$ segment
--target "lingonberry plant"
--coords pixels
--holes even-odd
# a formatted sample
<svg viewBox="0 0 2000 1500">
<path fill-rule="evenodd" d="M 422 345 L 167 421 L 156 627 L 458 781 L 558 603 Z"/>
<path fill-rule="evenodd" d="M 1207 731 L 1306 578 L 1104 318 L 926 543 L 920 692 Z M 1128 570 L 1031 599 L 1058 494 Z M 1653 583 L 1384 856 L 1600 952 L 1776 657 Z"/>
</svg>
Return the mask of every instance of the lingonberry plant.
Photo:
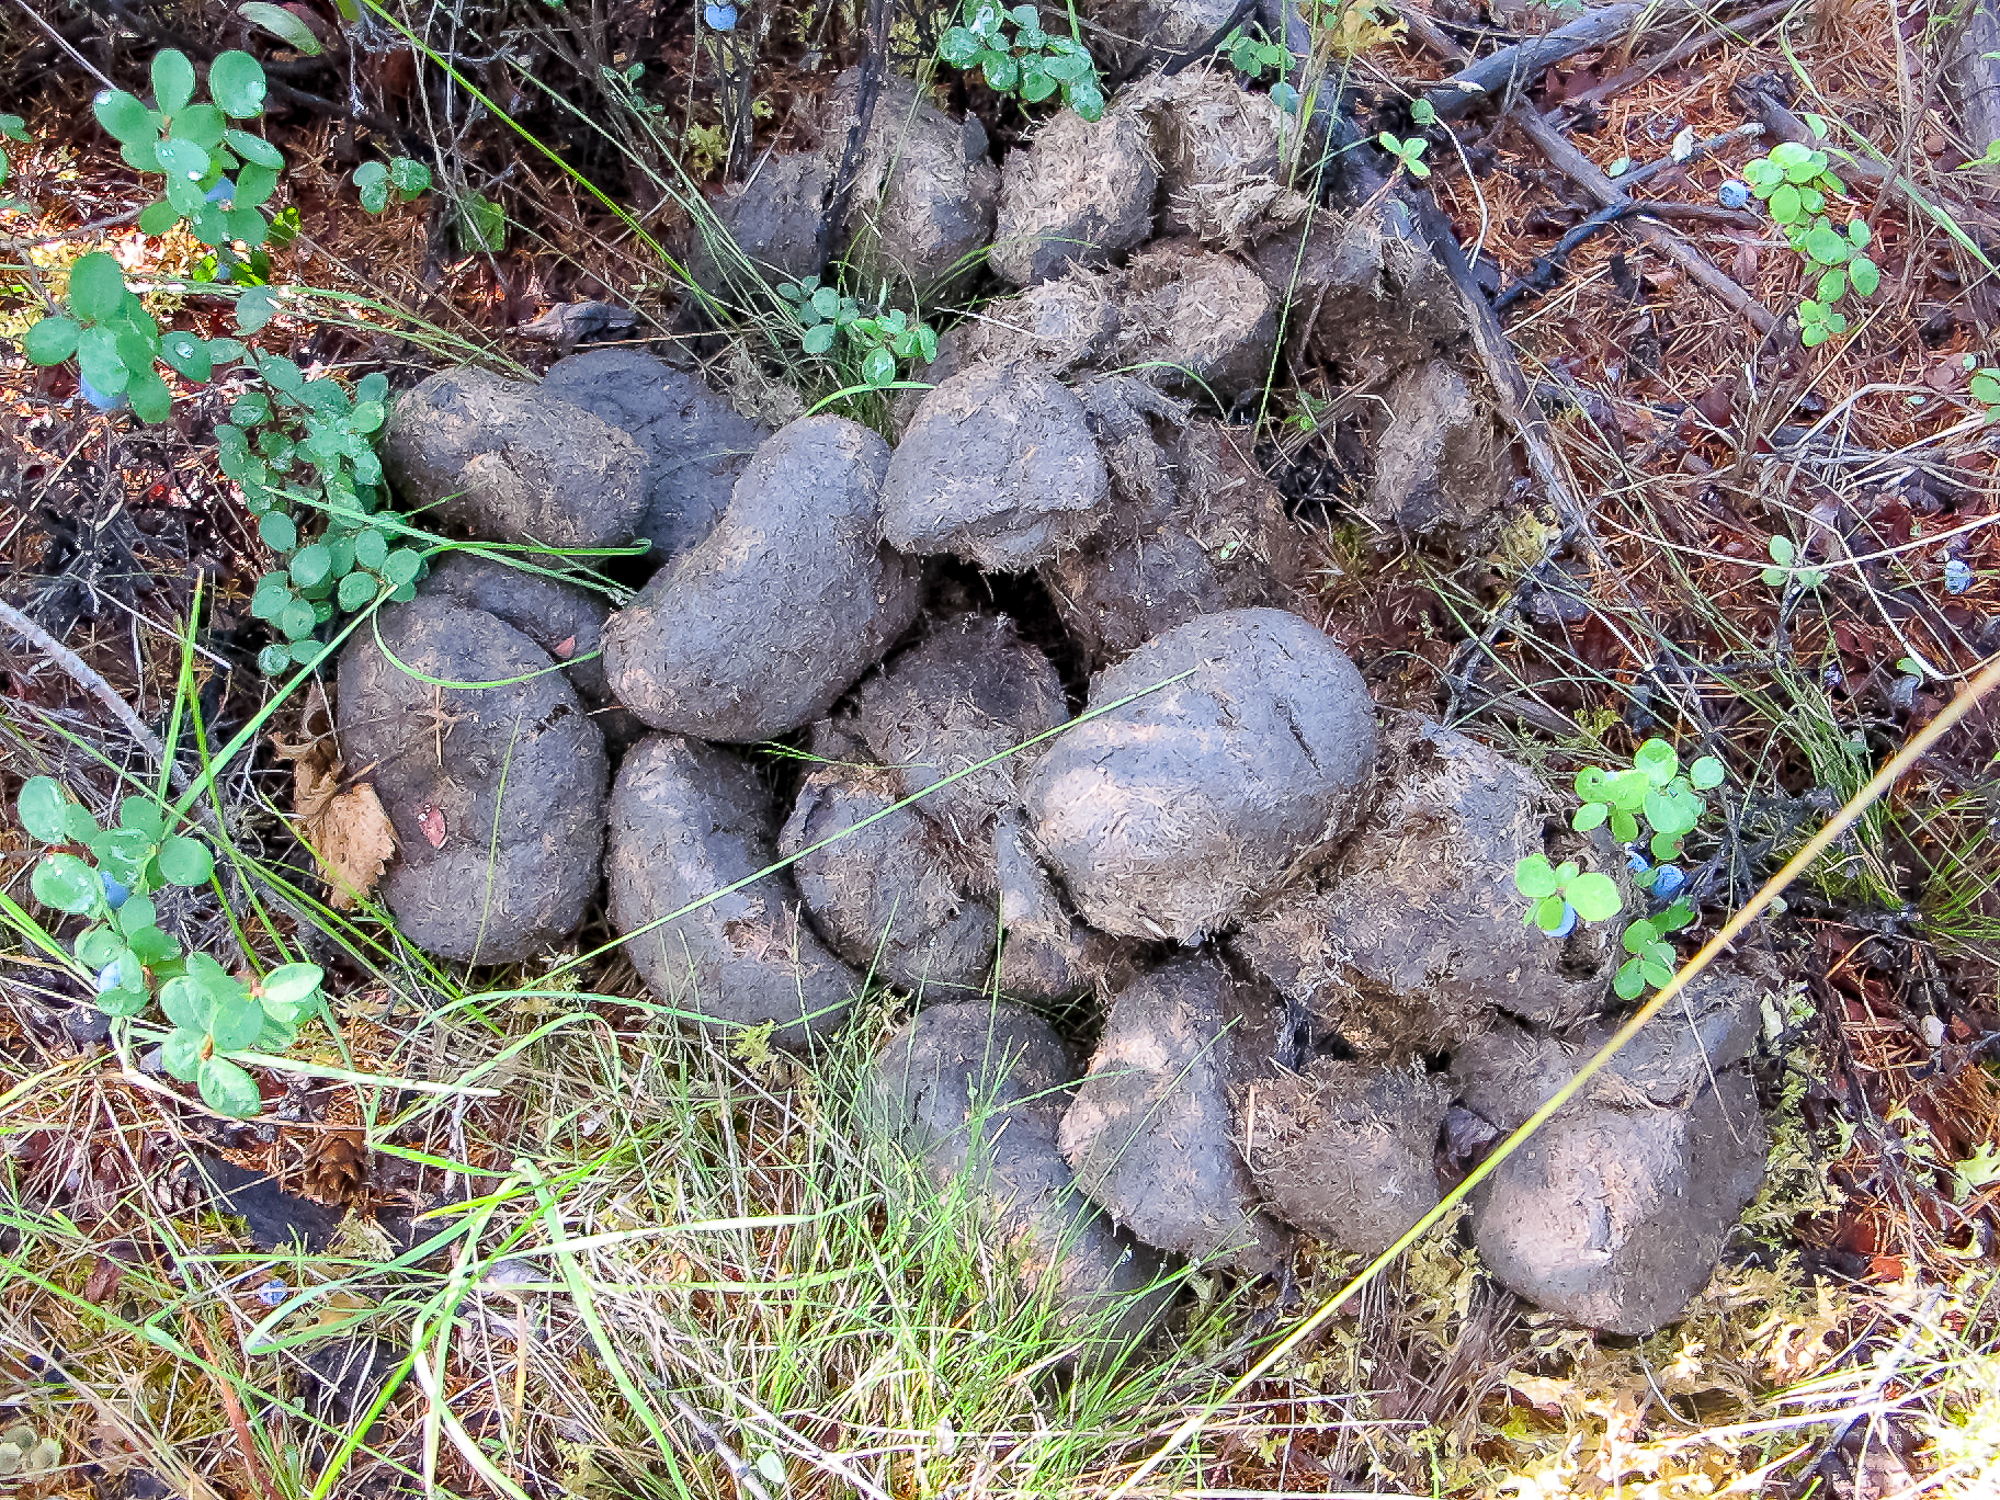
<svg viewBox="0 0 2000 1500">
<path fill-rule="evenodd" d="M 1676 751 L 1662 739 L 1648 739 L 1636 750 L 1631 769 L 1616 772 L 1593 764 L 1578 771 L 1573 787 L 1582 803 L 1570 820 L 1573 830 L 1587 833 L 1603 826 L 1619 844 L 1630 846 L 1645 840 L 1647 855 L 1634 850 L 1629 857 L 1636 883 L 1664 906 L 1627 924 L 1621 941 L 1628 958 L 1615 973 L 1614 988 L 1622 998 L 1635 998 L 1649 985 L 1662 985 L 1671 977 L 1675 956 L 1666 936 L 1694 922 L 1699 910 L 1679 893 L 1686 878 L 1672 861 L 1681 855 L 1686 837 L 1698 827 L 1708 809 L 1704 793 L 1720 785 L 1725 769 L 1716 757 L 1700 756 L 1683 771 Z M 1555 866 L 1543 854 L 1532 854 L 1517 862 L 1515 887 L 1532 902 L 1524 921 L 1556 936 L 1568 935 L 1578 921 L 1607 921 L 1624 911 L 1624 897 L 1609 875 L 1582 871 L 1574 861 Z"/>
<path fill-rule="evenodd" d="M 1091 54 L 1077 38 L 1045 31 L 1037 7 L 1026 3 L 1006 9 L 995 0 L 966 0 L 959 25 L 948 28 L 940 42 L 940 56 L 950 65 L 966 70 L 979 69 L 989 87 L 1001 94 L 1017 94 L 1024 102 L 1038 103 L 1060 92 L 1064 103 L 1087 121 L 1100 120 L 1106 105 Z"/>
<path fill-rule="evenodd" d="M 1828 153 L 1796 142 L 1782 142 L 1766 156 L 1746 163 L 1742 175 L 1793 248 L 1806 262 L 1809 277 L 1816 277 L 1810 294 L 1802 297 L 1798 308 L 1802 343 L 1811 348 L 1847 330 L 1847 318 L 1837 308 L 1850 291 L 1863 298 L 1872 296 L 1880 285 L 1880 270 L 1864 252 L 1871 242 L 1867 224 L 1853 219 L 1843 227 L 1836 226 L 1827 211 L 1830 198 L 1845 194 L 1845 186 L 1832 170 Z"/>
<path fill-rule="evenodd" d="M 38 903 L 88 922 L 71 944 L 75 960 L 95 977 L 96 1004 L 117 1022 L 140 1020 L 155 1000 L 169 1025 L 161 1040 L 163 1065 L 172 1076 L 197 1087 L 205 1103 L 220 1113 L 242 1118 L 258 1114 L 261 1102 L 255 1080 L 231 1054 L 281 1052 L 293 1043 L 297 1025 L 318 1005 L 322 970 L 310 964 L 287 964 L 254 982 L 235 978 L 208 954 L 184 954 L 179 940 L 161 929 L 153 896 L 167 886 L 195 888 L 209 883 L 214 867 L 210 850 L 198 839 L 168 832 L 166 816 L 155 801 L 134 795 L 121 801 L 118 824 L 107 829 L 52 778 L 35 776 L 24 785 L 16 806 L 21 826 L 47 849 L 30 876 L 30 890 Z"/>
<path fill-rule="evenodd" d="M 821 286 L 815 276 L 779 284 L 775 289 L 793 311 L 802 328 L 800 347 L 805 354 L 821 358 L 832 353 L 838 338 L 844 338 L 857 359 L 862 384 L 879 390 L 896 380 L 899 359 L 929 361 L 936 356 L 937 335 L 930 327 L 898 308 L 865 312 L 857 298 L 843 295 L 836 286 Z"/>
<path fill-rule="evenodd" d="M 33 362 L 49 366 L 75 358 L 85 399 L 106 410 L 126 405 L 145 423 L 163 422 L 171 413 L 171 391 L 155 366 L 162 361 L 187 381 L 209 382 L 221 367 L 241 361 L 260 383 L 235 399 L 227 422 L 216 425 L 220 467 L 239 487 L 280 567 L 259 580 L 251 611 L 283 636 L 259 654 L 268 674 L 313 662 L 325 649 L 315 634 L 340 611 L 353 612 L 383 596 L 407 600 L 424 564 L 386 508 L 387 494 L 373 440 L 386 420 L 387 381 L 380 374 L 365 378 L 352 391 L 331 376 L 309 378 L 292 360 L 251 348 L 241 338 L 207 338 L 158 326 L 113 256 L 97 250 L 71 265 L 65 305 L 28 329 L 23 348 Z M 182 53 L 166 48 L 152 63 L 153 103 L 118 89 L 99 94 L 92 109 L 130 167 L 163 177 L 163 197 L 141 212 L 138 225 L 148 236 L 164 236 L 183 226 L 212 253 L 196 267 L 196 280 L 237 285 L 234 325 L 247 338 L 263 330 L 286 304 L 270 285 L 266 242 L 283 235 L 265 208 L 283 177 L 284 154 L 244 126 L 261 115 L 268 87 L 262 66 L 246 52 L 224 52 L 209 67 L 205 103 L 196 69 Z M 364 209 L 377 213 L 430 187 L 429 171 L 417 161 L 399 158 L 358 168 L 354 177 Z"/>
</svg>

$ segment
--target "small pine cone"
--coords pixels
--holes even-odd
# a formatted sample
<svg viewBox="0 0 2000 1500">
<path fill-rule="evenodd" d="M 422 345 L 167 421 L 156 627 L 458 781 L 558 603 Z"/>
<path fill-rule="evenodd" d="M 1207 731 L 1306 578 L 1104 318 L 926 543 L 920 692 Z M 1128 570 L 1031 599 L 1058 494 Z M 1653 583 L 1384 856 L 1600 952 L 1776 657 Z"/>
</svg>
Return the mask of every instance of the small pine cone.
<svg viewBox="0 0 2000 1500">
<path fill-rule="evenodd" d="M 315 1145 L 304 1166 L 304 1186 L 306 1194 L 321 1201 L 347 1203 L 357 1197 L 366 1183 L 368 1172 L 368 1153 L 361 1134 L 351 1131 L 336 1131 L 317 1136 Z"/>
</svg>

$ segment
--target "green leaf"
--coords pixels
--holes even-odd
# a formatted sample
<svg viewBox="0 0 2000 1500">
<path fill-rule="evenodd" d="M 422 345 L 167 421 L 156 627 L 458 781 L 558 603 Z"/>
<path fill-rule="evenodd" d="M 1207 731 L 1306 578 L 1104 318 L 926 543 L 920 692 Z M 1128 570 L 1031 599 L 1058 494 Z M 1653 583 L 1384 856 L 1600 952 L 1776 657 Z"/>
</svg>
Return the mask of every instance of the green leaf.
<svg viewBox="0 0 2000 1500">
<path fill-rule="evenodd" d="M 343 611 L 351 613 L 362 609 L 376 597 L 376 580 L 367 572 L 357 571 L 349 573 L 340 580 L 336 595 L 339 606 Z"/>
<path fill-rule="evenodd" d="M 861 371 L 864 382 L 871 387 L 878 388 L 886 386 L 896 378 L 896 367 L 894 355 L 886 348 L 878 347 L 869 351 L 862 360 Z"/>
<path fill-rule="evenodd" d="M 184 178 L 191 183 L 200 183 L 209 171 L 211 159 L 207 150 L 192 141 L 169 138 L 160 141 L 154 149 L 162 171 Z"/>
<path fill-rule="evenodd" d="M 181 331 L 173 331 L 161 338 L 161 355 L 170 366 L 187 378 L 199 381 L 207 381 L 213 373 L 213 363 L 206 344 L 194 335 Z"/>
<path fill-rule="evenodd" d="M 124 145 L 149 144 L 157 137 L 158 128 L 152 111 L 136 96 L 121 90 L 100 91 L 93 100 L 93 114 L 107 133 Z"/>
<path fill-rule="evenodd" d="M 1802 214 L 1803 206 L 1798 189 L 1789 183 L 1779 185 L 1771 194 L 1768 203 L 1770 214 L 1774 221 L 1782 225 L 1789 225 L 1797 222 Z"/>
<path fill-rule="evenodd" d="M 820 323 L 806 329 L 801 336 L 801 348 L 804 353 L 815 356 L 824 355 L 831 349 L 835 338 L 835 327 L 829 323 Z"/>
<path fill-rule="evenodd" d="M 198 1077 L 202 1062 L 202 1055 L 209 1043 L 204 1031 L 180 1026 L 162 1042 L 162 1065 L 171 1076 L 182 1082 L 193 1083 Z"/>
<path fill-rule="evenodd" d="M 322 49 L 321 44 L 309 26 L 294 13 L 264 0 L 249 0 L 238 7 L 238 13 L 253 24 L 270 32 L 295 50 L 308 57 L 320 55 Z"/>
<path fill-rule="evenodd" d="M 145 424 L 158 424 L 167 421 L 171 415 L 172 403 L 171 391 L 162 378 L 150 368 L 130 373 L 126 389 L 133 413 Z"/>
<path fill-rule="evenodd" d="M 1826 271 L 1821 277 L 1816 288 L 1817 299 L 1823 303 L 1830 304 L 1838 301 L 1846 292 L 1848 285 L 1847 272 L 1837 269 Z"/>
<path fill-rule="evenodd" d="M 294 586 L 302 589 L 314 587 L 327 580 L 332 571 L 332 557 L 324 543 L 313 543 L 299 550 L 290 561 L 289 570 Z"/>
<path fill-rule="evenodd" d="M 238 172 L 233 200 L 234 212 L 239 215 L 252 211 L 269 201 L 275 190 L 280 174 L 278 169 L 252 163 L 244 165 Z M 247 225 L 239 220 L 232 220 L 233 237 L 260 244 L 269 231 L 260 222 L 253 234 L 244 232 Z"/>
<path fill-rule="evenodd" d="M 1631 813 L 1621 808 L 1612 810 L 1609 820 L 1609 825 L 1612 836 L 1619 844 L 1629 843 L 1637 838 L 1639 830 L 1637 820 Z"/>
<path fill-rule="evenodd" d="M 1655 832 L 1649 841 L 1649 847 L 1654 857 L 1659 860 L 1669 860 L 1675 858 L 1680 852 L 1683 836 L 1677 833 Z"/>
<path fill-rule="evenodd" d="M 1781 566 L 1789 567 L 1795 558 L 1795 547 L 1790 538 L 1782 535 L 1774 535 L 1768 542 L 1768 552 L 1773 561 Z"/>
<path fill-rule="evenodd" d="M 94 970 L 101 969 L 126 950 L 118 935 L 111 927 L 99 925 L 88 928 L 79 935 L 72 950 L 79 962 Z"/>
<path fill-rule="evenodd" d="M 69 309 L 78 317 L 88 322 L 101 322 L 115 317 L 122 307 L 126 291 L 123 269 L 112 256 L 103 252 L 91 252 L 80 257 L 71 267 L 68 294 Z"/>
<path fill-rule="evenodd" d="M 1572 827 L 1577 832 L 1589 832 L 1602 825 L 1606 820 L 1611 810 L 1608 805 L 1600 802 L 1590 802 L 1579 808 L 1572 818 Z"/>
<path fill-rule="evenodd" d="M 498 255 L 505 247 L 506 213 L 500 204 L 478 193 L 470 193 L 459 203 L 461 239 L 468 251 L 480 251 Z"/>
<path fill-rule="evenodd" d="M 257 659 L 259 668 L 266 676 L 275 676 L 288 670 L 292 663 L 289 650 L 285 646 L 274 644 L 265 646 L 260 652 Z"/>
<path fill-rule="evenodd" d="M 1065 99 L 1071 109 L 1084 121 L 1094 123 L 1102 119 L 1105 109 L 1105 101 L 1094 80 L 1083 80 L 1065 90 Z"/>
<path fill-rule="evenodd" d="M 1864 256 L 1858 256 L 1850 261 L 1847 270 L 1850 283 L 1855 291 L 1864 297 L 1873 296 L 1880 286 L 1880 270 L 1872 260 Z"/>
<path fill-rule="evenodd" d="M 59 853 L 45 856 L 36 865 L 30 879 L 30 889 L 36 900 L 59 911 L 80 916 L 98 909 L 104 898 L 104 888 L 96 871 L 91 865 L 74 855 Z"/>
<path fill-rule="evenodd" d="M 196 76 L 193 66 L 185 55 L 176 49 L 167 48 L 156 53 L 151 66 L 151 80 L 157 108 L 170 117 L 187 105 L 194 93 Z"/>
<path fill-rule="evenodd" d="M 190 105 L 175 115 L 171 123 L 169 134 L 175 140 L 193 143 L 211 153 L 221 151 L 225 134 L 225 124 L 223 114 L 212 104 Z"/>
<path fill-rule="evenodd" d="M 275 510 L 268 513 L 260 520 L 258 528 L 260 539 L 275 552 L 288 552 L 298 545 L 297 525 L 288 514 Z"/>
<path fill-rule="evenodd" d="M 220 1052 L 237 1051 L 254 1045 L 268 1018 L 261 1005 L 246 997 L 218 1002 L 213 1008 L 208 1026 L 208 1034 L 216 1050 Z"/>
<path fill-rule="evenodd" d="M 1830 266 L 1837 266 L 1845 263 L 1852 255 L 1852 248 L 1846 238 L 1828 226 L 1821 225 L 1807 231 L 1804 237 L 1803 246 L 1805 253 L 1818 263 Z"/>
<path fill-rule="evenodd" d="M 65 827 L 69 842 L 87 843 L 100 832 L 95 818 L 81 804 L 71 803 L 64 810 Z"/>
<path fill-rule="evenodd" d="M 389 169 L 389 178 L 393 187 L 406 198 L 414 198 L 429 190 L 432 184 L 430 169 L 424 163 L 408 157 L 399 157 L 392 160 Z"/>
<path fill-rule="evenodd" d="M 164 236 L 182 221 L 178 210 L 169 202 L 162 200 L 151 204 L 141 212 L 137 225 L 143 233 L 153 237 Z"/>
<path fill-rule="evenodd" d="M 1565 886 L 1564 893 L 1581 918 L 1587 921 L 1603 921 L 1617 914 L 1623 907 L 1622 897 L 1615 883 L 1607 876 L 1593 872 L 1578 875 Z"/>
<path fill-rule="evenodd" d="M 119 351 L 117 333 L 111 329 L 100 325 L 84 329 L 79 336 L 77 354 L 78 363 L 85 379 L 96 389 L 107 394 L 123 393 L 130 378 L 130 373 Z"/>
<path fill-rule="evenodd" d="M 1668 742 L 1655 738 L 1643 742 L 1634 755 L 1634 769 L 1644 772 L 1649 783 L 1654 787 L 1665 787 L 1678 772 L 1678 756 Z"/>
<path fill-rule="evenodd" d="M 379 214 L 385 211 L 389 203 L 389 191 L 386 169 L 376 162 L 369 162 L 356 171 L 355 179 L 360 206 L 369 214 Z M 371 166 L 377 171 L 364 180 L 362 174 Z"/>
<path fill-rule="evenodd" d="M 200 1064 L 198 1087 L 203 1101 L 217 1113 L 236 1118 L 252 1118 L 261 1110 L 261 1097 L 253 1078 L 241 1067 L 220 1056 L 211 1056 Z"/>
<path fill-rule="evenodd" d="M 268 325 L 277 310 L 276 294 L 270 287 L 251 287 L 240 293 L 235 308 L 236 325 L 243 333 L 253 333 Z M 267 373 L 266 378 L 281 389 L 285 388 Z"/>
<path fill-rule="evenodd" d="M 1020 78 L 1020 67 L 1011 56 L 997 53 L 989 53 L 982 70 L 986 84 L 995 91 L 1003 94 L 1013 91 L 1018 85 Z"/>
<path fill-rule="evenodd" d="M 964 68 L 971 64 L 984 49 L 981 39 L 965 27 L 955 26 L 947 29 L 940 43 L 940 55 L 945 62 L 954 67 Z"/>
<path fill-rule="evenodd" d="M 252 118 L 263 112 L 267 91 L 267 83 L 264 71 L 256 58 L 244 51 L 225 51 L 217 56 L 211 66 L 209 78 L 210 94 L 225 113 L 236 119 Z"/>
<path fill-rule="evenodd" d="M 54 316 L 43 318 L 28 329 L 22 340 L 22 350 L 32 363 L 43 366 L 59 364 L 75 352 L 80 329 L 76 321 L 68 317 Z"/>
<path fill-rule="evenodd" d="M 182 836 L 172 836 L 161 845 L 158 857 L 161 874 L 169 883 L 184 887 L 195 887 L 208 883 L 213 869 L 213 859 L 207 847 L 197 840 Z"/>
<path fill-rule="evenodd" d="M 293 598 L 279 613 L 272 624 L 292 642 L 311 635 L 318 623 L 311 603 L 303 599 Z"/>
<path fill-rule="evenodd" d="M 308 1005 L 316 995 L 324 979 L 323 969 L 306 963 L 291 963 L 276 969 L 266 976 L 259 987 L 265 1007 L 290 1009 Z M 285 1019 L 297 1019 L 288 1015 Z"/>
<path fill-rule="evenodd" d="M 1613 986 L 1615 992 L 1620 998 L 1628 1000 L 1635 999 L 1645 990 L 1645 981 L 1639 970 L 1639 961 L 1635 958 L 1622 965 L 1615 975 Z"/>
<path fill-rule="evenodd" d="M 384 561 L 381 571 L 383 577 L 394 586 L 400 587 L 414 582 L 422 565 L 422 556 L 410 548 L 397 548 L 389 553 Z"/>
<path fill-rule="evenodd" d="M 1702 756 L 1689 766 L 1689 781 L 1694 788 L 1705 791 L 1719 786 L 1724 779 L 1725 769 L 1721 761 L 1713 756 Z"/>
<path fill-rule="evenodd" d="M 154 967 L 172 960 L 179 952 L 179 940 L 154 925 L 126 928 L 126 936 L 132 950 L 142 963 Z M 144 898 L 136 897 L 128 898 L 128 906 Z"/>
<path fill-rule="evenodd" d="M 17 815 L 24 829 L 33 837 L 43 843 L 54 844 L 67 842 L 65 813 L 68 805 L 68 797 L 59 783 L 48 776 L 35 776 L 24 784 L 17 800 Z"/>
<path fill-rule="evenodd" d="M 285 159 L 281 150 L 260 136 L 232 127 L 224 131 L 223 140 L 244 162 L 275 171 L 283 171 Z"/>
<path fill-rule="evenodd" d="M 1518 860 L 1514 873 L 1515 886 L 1521 895 L 1534 899 L 1539 899 L 1555 894 L 1558 888 L 1556 873 L 1545 855 L 1533 854 Z"/>
</svg>

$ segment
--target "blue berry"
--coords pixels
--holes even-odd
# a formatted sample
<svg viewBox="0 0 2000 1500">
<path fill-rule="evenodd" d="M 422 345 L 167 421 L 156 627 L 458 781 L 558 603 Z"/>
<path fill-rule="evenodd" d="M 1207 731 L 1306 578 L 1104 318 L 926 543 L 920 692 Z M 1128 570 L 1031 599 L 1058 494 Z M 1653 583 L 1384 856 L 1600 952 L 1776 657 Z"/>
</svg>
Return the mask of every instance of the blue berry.
<svg viewBox="0 0 2000 1500">
<path fill-rule="evenodd" d="M 1653 894 L 1662 899 L 1671 899 L 1686 885 L 1686 875 L 1680 868 L 1671 864 L 1662 864 L 1656 872 L 1652 888 Z"/>
<path fill-rule="evenodd" d="M 1963 559 L 1954 557 L 1948 559 L 1944 565 L 1943 574 L 1945 586 L 1948 592 L 1954 595 L 1962 594 L 1971 588 L 1975 580 L 1973 569 Z"/>
<path fill-rule="evenodd" d="M 1573 906 L 1565 901 L 1563 916 L 1557 928 L 1547 930 L 1547 935 L 1553 938 L 1564 938 L 1574 931 L 1578 920 L 1577 912 Z"/>
<path fill-rule="evenodd" d="M 128 887 L 112 878 L 109 874 L 101 871 L 100 876 L 103 885 L 107 903 L 112 910 L 116 911 L 122 907 L 131 894 Z"/>
<path fill-rule="evenodd" d="M 1732 179 L 1722 183 L 1717 192 L 1717 200 L 1720 206 L 1732 210 L 1741 210 L 1748 206 L 1753 196 L 1750 188 L 1744 181 Z"/>
<path fill-rule="evenodd" d="M 728 3 L 708 3 L 704 10 L 704 19 L 710 29 L 720 32 L 732 31 L 737 24 L 738 14 L 736 6 Z"/>
<path fill-rule="evenodd" d="M 1628 851 L 1628 868 L 1635 875 L 1644 873 L 1649 867 L 1649 863 L 1645 856 L 1635 851 Z"/>
<path fill-rule="evenodd" d="M 127 398 L 124 393 L 106 393 L 97 389 L 85 378 L 79 375 L 79 392 L 89 404 L 99 411 L 108 413 L 121 409 L 127 405 Z"/>
<path fill-rule="evenodd" d="M 231 180 L 225 177 L 217 182 L 205 195 L 208 202 L 233 202 L 235 186 Z"/>
<path fill-rule="evenodd" d="M 98 971 L 95 980 L 96 993 L 102 994 L 123 987 L 122 959 L 115 959 Z"/>
</svg>

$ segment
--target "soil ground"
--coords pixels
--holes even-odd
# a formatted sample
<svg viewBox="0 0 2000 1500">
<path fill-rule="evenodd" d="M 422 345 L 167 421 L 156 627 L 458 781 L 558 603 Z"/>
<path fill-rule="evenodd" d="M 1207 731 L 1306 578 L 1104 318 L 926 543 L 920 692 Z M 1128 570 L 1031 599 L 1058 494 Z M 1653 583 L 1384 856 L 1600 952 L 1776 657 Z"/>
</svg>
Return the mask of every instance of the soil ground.
<svg viewBox="0 0 2000 1500">
<path fill-rule="evenodd" d="M 189 384 L 160 426 L 92 410 L 68 367 L 34 368 L 0 345 L 0 591 L 159 733 L 185 680 L 202 729 L 188 764 L 257 724 L 208 801 L 255 898 L 197 908 L 212 951 L 301 947 L 327 968 L 330 1010 L 293 1051 L 312 1071 L 263 1073 L 264 1116 L 232 1123 L 109 1048 L 77 978 L 25 939 L 0 961 L 0 1418 L 57 1445 L 23 1492 L 47 1495 L 1042 1495 L 1115 1493 L 1191 1410 L 1200 1433 L 1136 1493 L 1989 1495 L 2000 1482 L 2000 1016 L 1995 1007 L 1999 708 L 1982 704 L 1796 885 L 1761 940 L 1792 980 L 1757 1082 L 1776 1137 L 1768 1182 L 1688 1316 L 1649 1339 L 1597 1339 L 1498 1290 L 1448 1222 L 1266 1376 L 1236 1392 L 1232 1380 L 1360 1267 L 1309 1248 L 1289 1284 L 1194 1273 L 1158 1356 L 1126 1369 L 1068 1373 L 1046 1311 L 988 1296 L 994 1267 L 960 1222 L 911 1215 L 840 1116 L 855 1070 L 897 1017 L 877 998 L 814 1071 L 751 1043 L 726 1052 L 678 1033 L 593 912 L 573 960 L 478 972 L 428 961 L 373 918 L 330 906 L 294 833 L 307 762 L 279 753 L 317 733 L 303 694 L 275 706 L 249 596 L 271 559 L 215 454 L 228 394 Z M 1996 356 L 1990 194 L 1944 66 L 1955 33 L 1942 13 L 1883 0 L 1802 0 L 1727 36 L 1694 11 L 1527 79 L 1527 96 L 1600 168 L 1652 166 L 1643 195 L 1703 208 L 1667 227 L 1780 322 L 1765 336 L 1630 225 L 1592 236 L 1503 318 L 1587 527 L 1526 479 L 1505 524 L 1460 558 L 1369 528 L 1355 431 L 1367 396 L 1312 371 L 1260 395 L 1260 458 L 1309 534 L 1316 620 L 1351 652 L 1379 702 L 1440 713 L 1559 783 L 1667 728 L 1695 726 L 1744 778 L 1719 904 L 1736 902 L 1944 706 L 2000 643 L 1997 445 L 1975 382 Z M 676 264 L 648 248 L 687 226 L 672 181 L 715 191 L 770 147 L 812 144 L 813 105 L 865 45 L 865 5 L 779 3 L 721 37 L 681 6 L 389 5 L 342 47 L 303 57 L 218 4 L 22 1 L 0 23 L 0 109 L 23 116 L 30 143 L 9 142 L 0 335 L 18 340 L 51 277 L 92 248 L 153 283 L 192 269 L 199 247 L 135 229 L 147 191 L 89 117 L 99 78 L 139 90 L 156 49 L 251 46 L 280 82 L 268 122 L 304 232 L 275 256 L 274 283 L 336 293 L 321 316 L 279 317 L 264 347 L 351 377 L 381 369 L 402 385 L 465 358 L 537 372 L 561 351 L 518 330 L 554 305 L 602 298 L 638 314 L 631 342 L 678 343 L 752 408 L 799 371 L 756 342 L 750 359 L 687 322 Z M 1767 145 L 1738 136 L 1675 166 L 1676 142 L 1712 142 L 1755 118 L 1758 87 L 1890 171 L 1849 175 L 1848 211 L 1870 224 L 1884 280 L 1849 334 L 1808 352 L 1793 337 L 1800 263 L 1765 222 L 1716 210 L 1718 189 Z M 1522 131 L 1487 114 L 1432 133 L 1430 194 L 1493 289 L 1523 275 L 1596 205 Z M 0 739 L 6 805 L 29 775 L 56 775 L 99 809 L 156 767 L 76 674 L 5 630 Z M 1452 70 L 1426 33 L 1478 53 L 1569 19 L 1545 8 L 1437 0 L 1431 12 L 1340 9 L 1325 50 L 1363 128 L 1409 131 L 1409 101 Z M 387 150 L 432 161 L 439 190 L 375 216 L 358 205 L 351 170 Z M 941 102 L 979 115 L 999 152 L 1039 113 L 943 69 Z M 1809 591 L 1764 582 L 1774 534 L 1829 570 Z M 33 849 L 12 821 L 0 826 L 0 891 L 24 904 Z M 162 322 L 224 333 L 215 300 L 160 293 Z M 928 7 L 893 31 L 892 57 L 935 53 Z M 471 203 L 505 212 L 497 248 L 465 229 Z M 1702 38 L 1649 78 L 1629 70 Z"/>
</svg>

